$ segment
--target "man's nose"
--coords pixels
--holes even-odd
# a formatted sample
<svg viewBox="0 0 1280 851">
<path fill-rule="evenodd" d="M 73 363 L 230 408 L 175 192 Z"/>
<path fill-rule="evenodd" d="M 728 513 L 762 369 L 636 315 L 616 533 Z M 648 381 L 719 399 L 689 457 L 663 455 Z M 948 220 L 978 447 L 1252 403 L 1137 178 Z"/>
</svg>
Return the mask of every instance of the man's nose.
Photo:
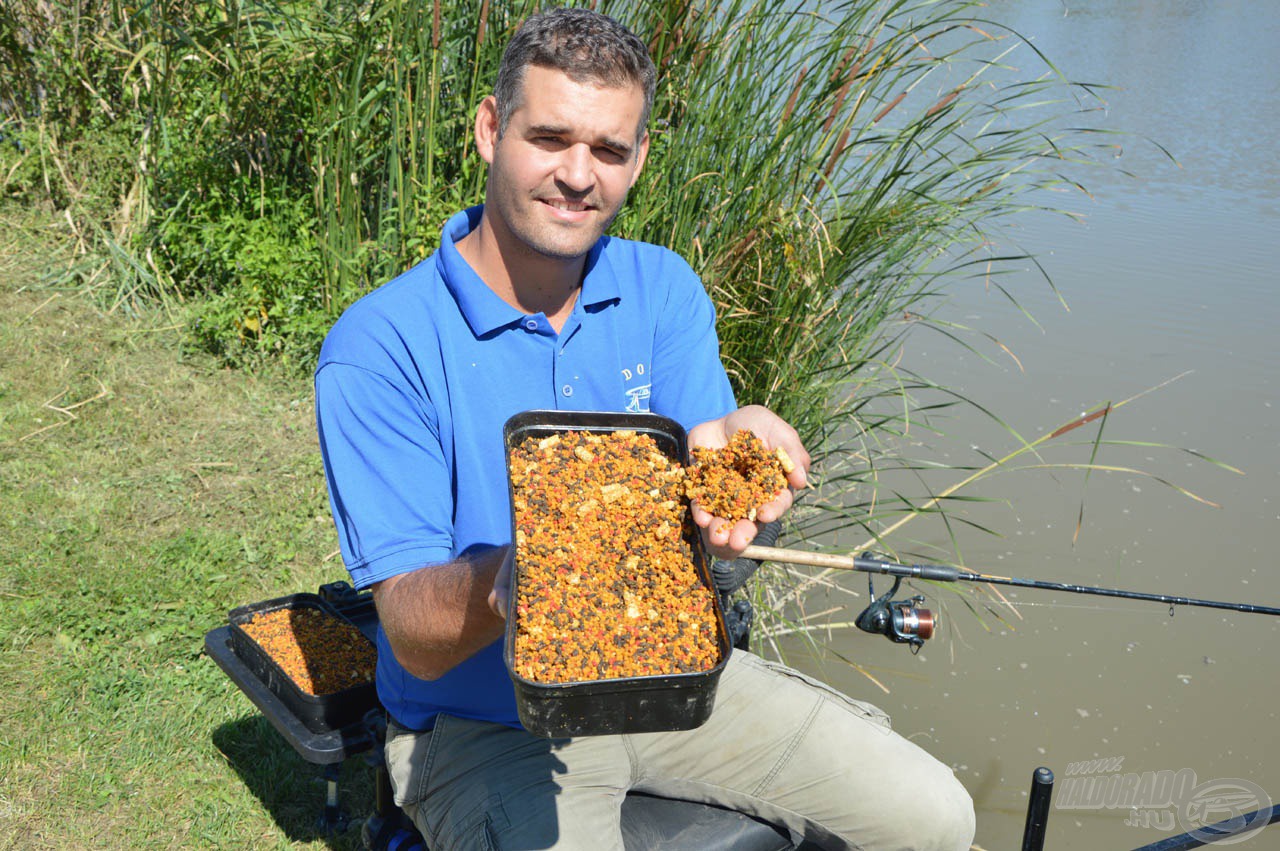
<svg viewBox="0 0 1280 851">
<path fill-rule="evenodd" d="M 593 165 L 590 147 L 582 143 L 571 145 L 564 150 L 556 177 L 565 187 L 579 193 L 584 193 L 593 187 Z"/>
</svg>

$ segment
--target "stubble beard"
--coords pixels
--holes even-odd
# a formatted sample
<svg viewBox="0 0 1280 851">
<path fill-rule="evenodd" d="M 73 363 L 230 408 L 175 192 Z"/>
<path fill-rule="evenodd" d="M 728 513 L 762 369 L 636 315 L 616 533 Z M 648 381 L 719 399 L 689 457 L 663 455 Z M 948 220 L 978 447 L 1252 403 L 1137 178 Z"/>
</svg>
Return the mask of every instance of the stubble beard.
<svg viewBox="0 0 1280 851">
<path fill-rule="evenodd" d="M 568 261 L 583 258 L 610 228 L 621 207 L 605 213 L 599 204 L 591 204 L 597 217 L 593 223 L 581 228 L 557 225 L 553 222 L 537 221 L 534 217 L 543 212 L 538 208 L 545 203 L 535 194 L 527 199 L 528 208 L 533 215 L 519 219 L 515 222 L 508 222 L 508 226 L 519 241 L 530 253 L 557 260 Z"/>
<path fill-rule="evenodd" d="M 626 200 L 625 195 L 613 209 L 607 212 L 599 199 L 589 197 L 582 200 L 600 216 L 593 224 L 581 229 L 558 225 L 543 218 L 544 214 L 542 197 L 548 194 L 545 189 L 536 189 L 514 198 L 507 192 L 498 193 L 498 212 L 506 230 L 514 239 L 515 247 L 531 259 L 539 257 L 561 261 L 571 261 L 583 258 L 608 231 Z"/>
</svg>

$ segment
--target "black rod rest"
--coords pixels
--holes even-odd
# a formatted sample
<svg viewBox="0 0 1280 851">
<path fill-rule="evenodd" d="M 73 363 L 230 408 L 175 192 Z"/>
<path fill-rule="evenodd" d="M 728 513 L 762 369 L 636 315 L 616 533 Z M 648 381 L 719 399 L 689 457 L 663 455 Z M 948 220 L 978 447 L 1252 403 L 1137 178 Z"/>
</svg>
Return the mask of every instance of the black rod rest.
<svg viewBox="0 0 1280 851">
<path fill-rule="evenodd" d="M 1047 824 L 1054 781 L 1053 771 L 1046 767 L 1037 767 L 1033 775 L 1021 850 L 1026 851 L 1042 851 L 1047 830 Z"/>
</svg>

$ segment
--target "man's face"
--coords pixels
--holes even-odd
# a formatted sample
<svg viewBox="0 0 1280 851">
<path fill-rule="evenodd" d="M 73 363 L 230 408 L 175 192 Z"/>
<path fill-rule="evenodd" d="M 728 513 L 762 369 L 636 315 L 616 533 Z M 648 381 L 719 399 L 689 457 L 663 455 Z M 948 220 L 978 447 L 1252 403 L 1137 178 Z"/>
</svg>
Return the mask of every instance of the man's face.
<svg viewBox="0 0 1280 851">
<path fill-rule="evenodd" d="M 640 86 L 603 87 L 590 82 L 578 83 L 559 71 L 532 65 L 526 69 L 520 105 L 515 109 L 501 138 L 497 137 L 497 116 L 492 99 L 482 106 L 477 122 L 477 143 L 482 157 L 490 164 L 485 208 L 498 236 L 541 256 L 566 260 L 584 256 L 611 224 L 641 170 L 648 147 L 647 133 L 638 143 L 636 136 L 645 99 Z"/>
</svg>

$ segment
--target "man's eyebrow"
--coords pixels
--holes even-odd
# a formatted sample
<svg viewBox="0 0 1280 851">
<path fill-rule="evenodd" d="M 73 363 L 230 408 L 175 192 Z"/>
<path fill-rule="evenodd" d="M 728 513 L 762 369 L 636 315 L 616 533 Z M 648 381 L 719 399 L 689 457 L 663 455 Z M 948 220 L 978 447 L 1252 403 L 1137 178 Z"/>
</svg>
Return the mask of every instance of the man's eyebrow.
<svg viewBox="0 0 1280 851">
<path fill-rule="evenodd" d="M 529 126 L 527 133 L 531 136 L 540 136 L 544 135 L 561 136 L 568 134 L 569 128 L 563 125 L 556 125 L 542 124 Z"/>
<path fill-rule="evenodd" d="M 602 144 L 619 155 L 625 158 L 629 158 L 633 150 L 634 145 L 626 141 L 609 138 L 602 139 Z"/>
<path fill-rule="evenodd" d="M 560 125 L 541 124 L 528 127 L 527 133 L 530 137 L 543 136 L 565 136 L 570 134 L 571 130 L 568 126 Z M 634 149 L 634 144 L 624 140 L 606 137 L 600 140 L 599 144 L 612 150 L 624 157 L 629 157 Z"/>
</svg>

